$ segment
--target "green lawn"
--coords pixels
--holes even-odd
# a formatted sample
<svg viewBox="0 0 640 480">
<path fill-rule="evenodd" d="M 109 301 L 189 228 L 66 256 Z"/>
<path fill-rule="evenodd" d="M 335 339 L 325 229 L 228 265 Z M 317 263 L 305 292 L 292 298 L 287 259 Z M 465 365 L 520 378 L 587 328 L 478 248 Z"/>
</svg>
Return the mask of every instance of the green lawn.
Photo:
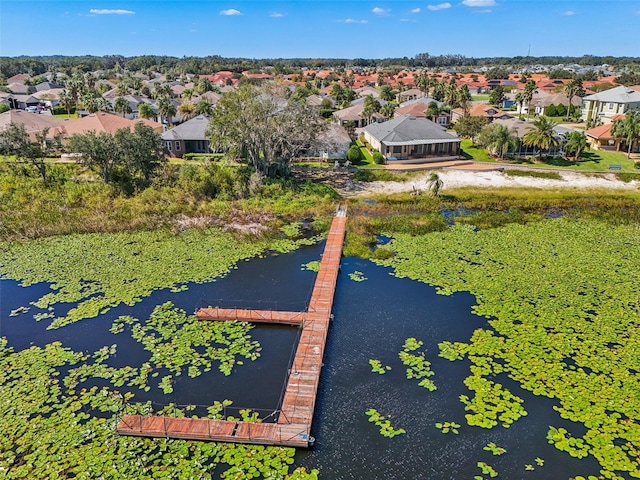
<svg viewBox="0 0 640 480">
<path fill-rule="evenodd" d="M 635 161 L 632 159 L 628 159 L 625 153 L 619 152 L 592 150 L 588 150 L 581 155 L 581 159 L 577 162 L 559 157 L 549 157 L 545 158 L 543 163 L 535 163 L 529 160 L 530 157 L 520 159 L 506 158 L 503 162 L 545 168 L 550 167 L 581 171 L 598 171 L 609 172 L 609 164 L 616 164 L 621 165 L 623 171 L 640 173 L 639 169 L 635 168 Z M 493 157 L 483 148 L 473 146 L 472 141 L 464 138 L 461 142 L 461 154 L 467 159 L 479 162 L 488 162 L 493 163 L 501 161 Z"/>
<path fill-rule="evenodd" d="M 363 159 L 358 167 L 365 168 L 379 167 L 373 160 L 372 154 L 369 151 L 359 139 L 355 141 L 360 149 L 362 155 L 364 159 Z"/>
<path fill-rule="evenodd" d="M 485 94 L 482 94 L 478 95 L 472 95 L 472 100 L 475 101 L 487 101 L 491 98 L 490 97 L 488 94 L 484 95 Z"/>
</svg>

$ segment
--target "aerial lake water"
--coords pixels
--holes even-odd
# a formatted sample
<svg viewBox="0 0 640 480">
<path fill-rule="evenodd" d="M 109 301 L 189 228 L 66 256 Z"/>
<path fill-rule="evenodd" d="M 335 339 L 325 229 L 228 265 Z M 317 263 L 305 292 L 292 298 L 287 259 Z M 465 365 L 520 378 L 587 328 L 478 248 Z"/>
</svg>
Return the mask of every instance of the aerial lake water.
<svg viewBox="0 0 640 480">
<path fill-rule="evenodd" d="M 466 425 L 464 406 L 457 397 L 471 394 L 462 382 L 469 373 L 468 360 L 451 362 L 438 356 L 438 343 L 444 340 L 466 342 L 476 328 L 489 328 L 486 320 L 471 313 L 474 299 L 470 294 L 438 295 L 433 287 L 419 282 L 392 277 L 391 270 L 357 258 L 343 258 L 333 310 L 334 320 L 330 328 L 312 430 L 316 442 L 312 448 L 298 450 L 295 464 L 320 469 L 322 479 L 470 479 L 482 474 L 476 463 L 486 462 L 507 479 L 568 479 L 577 475 L 598 475 L 599 466 L 593 458 L 578 460 L 546 443 L 548 425 L 569 427 L 576 435 L 584 431 L 580 426 L 560 418 L 551 399 L 533 396 L 504 375 L 497 380 L 523 399 L 528 415 L 516 421 L 510 428 L 485 429 Z M 0 279 L 0 334 L 17 350 L 58 341 L 76 351 L 93 352 L 103 346 L 118 343 L 117 354 L 109 361 L 114 367 L 141 365 L 150 356 L 127 332 L 115 335 L 108 331 L 114 319 L 123 314 L 145 320 L 156 306 L 168 301 L 191 314 L 199 306 L 216 305 L 291 310 L 305 310 L 316 275 L 300 268 L 304 264 L 320 258 L 323 243 L 288 253 L 245 261 L 223 278 L 204 284 L 192 284 L 183 292 L 160 290 L 133 306 L 120 305 L 97 318 L 89 319 L 55 330 L 46 330 L 49 320 L 37 322 L 31 318 L 37 309 L 12 317 L 9 312 L 36 300 L 50 290 L 46 283 L 23 288 L 14 280 Z M 173 394 L 165 395 L 154 386 L 148 393 L 135 390 L 135 400 L 167 403 L 209 405 L 216 400 L 232 399 L 234 407 L 250 407 L 266 413 L 277 409 L 299 331 L 295 327 L 257 325 L 250 335 L 261 344 L 261 358 L 236 366 L 229 377 L 215 370 L 193 379 L 183 375 L 177 378 Z M 408 378 L 398 356 L 406 339 L 412 336 L 425 343 L 420 349 L 431 363 L 437 390 L 430 392 Z M 406 429 L 406 433 L 390 439 L 382 436 L 364 413 L 371 407 L 390 417 L 393 427 Z M 459 435 L 441 433 L 434 423 L 453 421 L 461 424 Z M 377 359 L 392 369 L 383 375 L 372 372 L 368 359 Z M 482 448 L 492 442 L 506 449 L 505 455 L 495 456 Z M 367 280 L 355 282 L 348 274 L 358 271 Z M 58 313 L 63 313 L 70 305 L 58 305 Z M 535 462 L 536 457 L 544 460 L 544 467 Z M 536 470 L 525 470 L 528 464 Z"/>
</svg>

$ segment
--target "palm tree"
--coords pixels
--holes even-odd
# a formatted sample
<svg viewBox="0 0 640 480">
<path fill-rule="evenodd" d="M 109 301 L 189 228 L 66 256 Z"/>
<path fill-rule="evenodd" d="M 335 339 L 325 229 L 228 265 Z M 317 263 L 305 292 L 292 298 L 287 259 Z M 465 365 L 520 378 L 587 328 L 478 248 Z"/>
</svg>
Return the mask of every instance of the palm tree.
<svg viewBox="0 0 640 480">
<path fill-rule="evenodd" d="M 115 100 L 113 108 L 114 108 L 114 111 L 118 113 L 122 113 L 123 118 L 124 118 L 126 114 L 132 113 L 132 110 L 127 100 L 123 97 L 117 97 Z"/>
<path fill-rule="evenodd" d="M 576 96 L 581 97 L 585 95 L 585 91 L 582 85 L 582 81 L 579 79 L 574 79 L 564 86 L 564 91 L 568 98 L 567 115 L 568 120 L 572 109 L 572 99 Z"/>
<path fill-rule="evenodd" d="M 572 153 L 574 156 L 574 160 L 577 161 L 580 157 L 581 153 L 588 147 L 588 141 L 586 135 L 582 132 L 576 131 L 572 131 L 566 135 L 566 142 L 564 148 L 566 153 Z"/>
<path fill-rule="evenodd" d="M 536 83 L 532 80 L 528 80 L 525 86 L 522 99 L 527 103 L 528 115 L 529 119 L 531 115 L 530 104 L 534 94 L 536 90 Z"/>
<path fill-rule="evenodd" d="M 214 105 L 210 101 L 205 98 L 199 100 L 197 104 L 195 106 L 195 114 L 198 115 L 212 115 Z"/>
<path fill-rule="evenodd" d="M 156 114 L 155 110 L 153 109 L 152 105 L 151 105 L 147 103 L 141 103 L 138 108 L 138 117 L 148 119 L 155 118 Z"/>
<path fill-rule="evenodd" d="M 69 118 L 71 109 L 74 105 L 73 97 L 71 95 L 67 89 L 65 88 L 60 92 L 58 100 L 59 100 L 59 104 L 63 106 L 67 112 L 68 116 Z"/>
<path fill-rule="evenodd" d="M 522 109 L 524 102 L 524 93 L 522 92 L 518 92 L 515 96 L 515 101 L 518 106 L 518 111 L 521 115 L 522 113 Z"/>
<path fill-rule="evenodd" d="M 167 96 L 162 96 L 157 99 L 157 105 L 158 113 L 164 121 L 163 123 L 170 123 L 170 119 L 176 114 L 176 108 L 171 102 Z"/>
<path fill-rule="evenodd" d="M 386 103 L 381 107 L 380 112 L 387 120 L 393 117 L 393 116 L 395 112 L 395 105 L 393 102 L 390 102 Z"/>
<path fill-rule="evenodd" d="M 627 157 L 629 159 L 634 141 L 636 142 L 640 141 L 640 115 L 635 110 L 630 110 L 625 115 L 624 119 L 615 120 L 611 129 L 612 136 L 619 139 L 624 139 L 627 146 Z"/>
<path fill-rule="evenodd" d="M 186 102 L 181 104 L 178 108 L 178 112 L 180 115 L 183 121 L 189 120 L 190 119 L 196 116 L 195 109 L 195 104 Z"/>
<path fill-rule="evenodd" d="M 554 131 L 554 129 L 558 124 L 547 117 L 542 116 L 533 121 L 533 127 L 529 127 L 527 132 L 522 139 L 524 143 L 539 149 L 540 155 L 540 160 L 542 160 L 542 152 L 558 147 L 560 143 Z"/>
<path fill-rule="evenodd" d="M 499 152 L 500 159 L 504 159 L 504 154 L 510 147 L 513 149 L 517 148 L 519 140 L 514 131 L 509 129 L 503 125 L 495 124 L 494 128 L 490 135 L 488 146 L 495 152 Z"/>
<path fill-rule="evenodd" d="M 443 186 L 443 182 L 437 173 L 431 173 L 431 174 L 427 182 L 427 186 L 432 196 L 439 196 L 441 190 Z"/>
</svg>

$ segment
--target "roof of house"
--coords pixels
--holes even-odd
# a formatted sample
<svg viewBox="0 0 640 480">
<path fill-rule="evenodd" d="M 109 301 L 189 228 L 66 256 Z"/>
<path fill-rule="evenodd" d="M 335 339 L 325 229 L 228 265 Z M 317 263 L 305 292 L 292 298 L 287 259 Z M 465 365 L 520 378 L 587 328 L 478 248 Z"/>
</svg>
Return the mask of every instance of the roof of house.
<svg viewBox="0 0 640 480">
<path fill-rule="evenodd" d="M 434 100 L 439 107 L 443 106 L 442 102 L 439 102 L 430 97 L 423 97 L 403 103 L 395 109 L 396 116 L 403 115 L 411 115 L 419 117 L 425 117 L 425 113 L 427 109 L 429 104 Z"/>
<path fill-rule="evenodd" d="M 494 120 L 494 124 L 502 125 L 513 131 L 517 137 L 521 138 L 532 128 L 533 124 L 532 122 L 524 120 L 520 120 L 519 118 L 511 117 L 513 118 L 502 119 L 498 119 Z"/>
<path fill-rule="evenodd" d="M 533 105 L 541 107 L 546 107 L 552 105 L 560 105 L 558 104 L 566 105 L 569 100 L 567 95 L 563 93 L 559 93 L 555 94 L 551 94 L 547 95 L 541 94 L 534 95 L 532 102 Z M 576 106 L 580 106 L 582 102 L 582 98 L 577 96 L 573 96 L 571 101 L 572 105 Z"/>
<path fill-rule="evenodd" d="M 609 124 L 604 124 L 585 131 L 585 134 L 590 137 L 597 139 L 608 139 L 613 138 L 611 133 L 611 129 L 614 123 L 607 123 Z"/>
<path fill-rule="evenodd" d="M 162 135 L 163 140 L 208 140 L 208 138 L 205 134 L 209 124 L 209 116 L 205 115 L 199 115 L 169 130 L 165 131 Z"/>
<path fill-rule="evenodd" d="M 64 130 L 66 136 L 77 134 L 83 134 L 90 131 L 101 132 L 105 132 L 113 134 L 119 129 L 124 128 L 134 129 L 136 123 L 141 122 L 157 131 L 162 130 L 162 124 L 146 119 L 142 119 L 130 120 L 114 114 L 106 112 L 97 112 L 81 118 L 65 120 L 63 124 L 56 128 L 53 133 Z"/>
<path fill-rule="evenodd" d="M 31 78 L 31 76 L 27 74 L 17 74 L 7 79 L 7 83 L 11 84 L 12 83 L 23 83 L 27 80 Z"/>
<path fill-rule="evenodd" d="M 389 146 L 400 145 L 410 145 L 444 143 L 459 142 L 459 138 L 449 133 L 442 127 L 429 120 L 409 115 L 395 118 L 386 122 L 371 124 L 363 128 L 370 134 L 382 143 Z"/>
<path fill-rule="evenodd" d="M 468 115 L 474 117 L 483 117 L 490 118 L 511 117 L 508 113 L 503 112 L 499 109 L 488 104 L 484 103 L 475 103 L 470 106 L 468 111 Z M 457 108 L 452 111 L 460 115 L 464 115 L 464 110 L 460 108 Z"/>
<path fill-rule="evenodd" d="M 26 111 L 13 109 L 0 114 L 0 131 L 6 130 L 10 123 L 24 125 L 25 129 L 28 133 L 40 131 L 46 128 L 54 128 L 64 123 L 64 120 L 52 116 L 26 112 Z"/>
<path fill-rule="evenodd" d="M 628 103 L 640 102 L 640 91 L 624 86 L 619 86 L 584 97 L 584 100 L 592 100 L 604 102 L 627 104 Z"/>
</svg>

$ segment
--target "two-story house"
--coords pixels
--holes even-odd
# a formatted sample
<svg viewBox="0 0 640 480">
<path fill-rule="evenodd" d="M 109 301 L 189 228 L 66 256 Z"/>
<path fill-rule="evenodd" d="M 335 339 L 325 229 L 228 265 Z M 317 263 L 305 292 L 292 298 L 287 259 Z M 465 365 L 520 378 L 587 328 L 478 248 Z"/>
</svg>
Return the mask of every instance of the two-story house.
<svg viewBox="0 0 640 480">
<path fill-rule="evenodd" d="M 619 86 L 584 97 L 582 101 L 582 119 L 587 122 L 599 119 L 606 124 L 612 122 L 612 117 L 623 114 L 630 110 L 640 110 L 640 92 L 639 87 L 633 87 Z"/>
</svg>

